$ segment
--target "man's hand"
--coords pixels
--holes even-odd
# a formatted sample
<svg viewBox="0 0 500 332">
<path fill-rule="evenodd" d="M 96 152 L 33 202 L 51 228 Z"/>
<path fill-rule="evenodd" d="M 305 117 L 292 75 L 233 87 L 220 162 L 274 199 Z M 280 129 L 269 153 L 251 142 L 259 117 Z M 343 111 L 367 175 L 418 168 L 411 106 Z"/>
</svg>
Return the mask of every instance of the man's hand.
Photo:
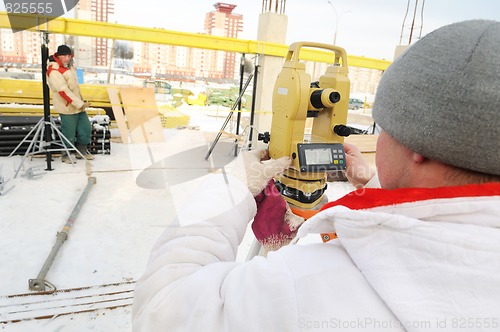
<svg viewBox="0 0 500 332">
<path fill-rule="evenodd" d="M 230 173 L 241 181 L 246 184 L 248 188 L 254 197 L 262 191 L 273 177 L 281 173 L 291 165 L 291 157 L 283 157 L 275 160 L 271 160 L 267 150 L 254 150 L 252 151 L 245 151 L 240 153 L 235 162 L 228 166 L 232 167 Z"/>
<path fill-rule="evenodd" d="M 260 194 L 255 197 L 257 208 L 257 212 L 252 223 L 252 229 L 256 238 L 262 245 L 264 249 L 264 254 L 278 249 L 290 243 L 296 235 L 299 227 L 304 222 L 304 218 L 296 215 L 291 211 L 290 207 L 281 194 L 275 185 L 273 180 L 270 180 L 265 189 Z"/>
<path fill-rule="evenodd" d="M 84 101 L 84 103 L 82 107 L 80 109 L 81 111 L 85 111 L 89 106 L 90 108 L 90 102 L 86 101 Z"/>
<path fill-rule="evenodd" d="M 358 148 L 354 145 L 348 143 L 344 143 L 344 147 L 346 158 L 346 167 L 345 174 L 350 183 L 356 188 L 360 188 L 367 184 L 368 182 L 375 174 L 366 160 L 362 155 Z"/>
</svg>

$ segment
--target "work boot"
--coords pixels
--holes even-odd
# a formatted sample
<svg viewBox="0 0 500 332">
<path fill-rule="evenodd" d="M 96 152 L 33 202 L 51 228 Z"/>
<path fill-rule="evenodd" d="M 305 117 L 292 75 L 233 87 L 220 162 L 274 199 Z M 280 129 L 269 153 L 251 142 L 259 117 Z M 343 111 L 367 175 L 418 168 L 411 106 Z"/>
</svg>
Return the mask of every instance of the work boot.
<svg viewBox="0 0 500 332">
<path fill-rule="evenodd" d="M 64 163 L 69 164 L 73 164 L 77 162 L 73 159 L 71 159 L 71 158 L 68 154 L 64 152 L 62 155 L 61 160 Z"/>
<path fill-rule="evenodd" d="M 94 156 L 87 150 L 87 146 L 85 145 L 76 145 L 77 150 L 83 155 L 86 160 L 93 160 L 94 158 Z M 76 153 L 76 158 L 78 159 L 82 159 L 82 156 L 78 153 Z"/>
</svg>

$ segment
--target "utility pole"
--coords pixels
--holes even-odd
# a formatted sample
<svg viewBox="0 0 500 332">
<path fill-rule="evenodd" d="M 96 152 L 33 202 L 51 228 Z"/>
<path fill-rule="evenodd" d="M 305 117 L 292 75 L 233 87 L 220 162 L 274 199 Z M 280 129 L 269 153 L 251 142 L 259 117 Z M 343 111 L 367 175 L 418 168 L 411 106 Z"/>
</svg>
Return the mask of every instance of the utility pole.
<svg viewBox="0 0 500 332">
<path fill-rule="evenodd" d="M 334 33 L 333 44 L 333 45 L 337 45 L 337 41 L 336 43 L 338 30 L 339 25 L 339 21 L 343 14 L 351 12 L 350 10 L 342 13 L 339 16 L 335 7 L 331 1 L 329 0 L 328 1 L 334 12 L 336 20 Z"/>
</svg>

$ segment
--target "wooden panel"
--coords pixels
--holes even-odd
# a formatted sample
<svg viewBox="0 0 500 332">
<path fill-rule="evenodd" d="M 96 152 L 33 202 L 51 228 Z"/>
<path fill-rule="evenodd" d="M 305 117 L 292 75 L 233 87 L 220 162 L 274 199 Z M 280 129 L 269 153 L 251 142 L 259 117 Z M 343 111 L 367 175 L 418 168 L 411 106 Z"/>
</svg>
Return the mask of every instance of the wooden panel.
<svg viewBox="0 0 500 332">
<path fill-rule="evenodd" d="M 128 144 L 130 142 L 129 133 L 126 122 L 118 92 L 115 88 L 108 88 L 107 90 L 112 109 L 121 137 L 122 143 Z"/>
<path fill-rule="evenodd" d="M 378 137 L 378 135 L 351 135 L 345 138 L 345 142 L 356 145 L 360 150 L 363 153 L 374 153 L 376 150 L 376 144 Z"/>
<path fill-rule="evenodd" d="M 357 146 L 361 152 L 363 156 L 371 166 L 375 169 L 376 165 L 375 166 L 376 144 L 379 135 L 351 135 L 345 138 L 345 142 L 353 144 Z"/>
<path fill-rule="evenodd" d="M 154 92 L 153 88 L 142 88 L 130 87 L 128 88 L 121 88 L 120 93 L 132 139 L 132 143 L 143 143 L 164 142 L 164 136 L 160 116 L 156 104 Z"/>
</svg>

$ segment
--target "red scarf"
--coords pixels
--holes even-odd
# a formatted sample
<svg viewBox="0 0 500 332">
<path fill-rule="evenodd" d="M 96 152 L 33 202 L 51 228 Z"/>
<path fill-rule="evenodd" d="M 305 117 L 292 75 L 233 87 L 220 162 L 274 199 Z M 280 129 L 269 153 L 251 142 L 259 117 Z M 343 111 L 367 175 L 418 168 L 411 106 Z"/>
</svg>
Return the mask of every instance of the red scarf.
<svg viewBox="0 0 500 332">
<path fill-rule="evenodd" d="M 390 190 L 377 188 L 361 188 L 346 195 L 335 201 L 329 202 L 320 209 L 323 210 L 336 206 L 344 206 L 354 210 L 359 210 L 405 203 L 429 200 L 465 197 L 473 197 L 500 196 L 500 182 L 494 182 L 490 183 L 465 185 L 459 186 L 452 186 L 432 188 L 403 188 Z M 333 239 L 337 236 L 335 233 L 324 233 L 320 235 L 324 243 Z"/>
<path fill-rule="evenodd" d="M 500 182 L 493 182 L 491 183 L 466 185 L 458 186 L 453 186 L 433 188 L 403 188 L 390 190 L 377 188 L 363 188 L 352 192 L 335 201 L 329 202 L 322 207 L 321 210 L 340 205 L 357 210 L 385 206 L 395 205 L 404 203 L 429 200 L 434 199 L 439 199 L 465 197 L 500 196 Z"/>
</svg>

